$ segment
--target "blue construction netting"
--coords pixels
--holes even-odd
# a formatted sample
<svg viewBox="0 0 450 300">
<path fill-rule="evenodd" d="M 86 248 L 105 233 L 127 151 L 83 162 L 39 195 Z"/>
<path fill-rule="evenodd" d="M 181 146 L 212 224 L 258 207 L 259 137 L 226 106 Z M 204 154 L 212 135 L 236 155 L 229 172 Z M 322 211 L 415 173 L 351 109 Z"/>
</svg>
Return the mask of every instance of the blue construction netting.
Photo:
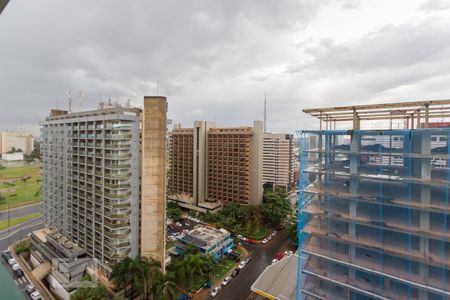
<svg viewBox="0 0 450 300">
<path fill-rule="evenodd" d="M 299 161 L 298 239 L 299 247 L 296 299 L 446 299 L 450 297 L 450 226 L 448 221 L 450 176 L 450 128 L 410 130 L 299 131 L 297 135 L 300 148 Z"/>
</svg>

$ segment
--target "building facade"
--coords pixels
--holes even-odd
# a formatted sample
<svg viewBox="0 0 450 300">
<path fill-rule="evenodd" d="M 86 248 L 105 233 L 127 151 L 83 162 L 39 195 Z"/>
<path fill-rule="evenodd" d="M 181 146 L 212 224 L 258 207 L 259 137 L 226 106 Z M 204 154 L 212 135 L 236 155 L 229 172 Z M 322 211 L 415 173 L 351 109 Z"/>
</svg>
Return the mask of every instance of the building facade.
<svg viewBox="0 0 450 300">
<path fill-rule="evenodd" d="M 419 126 L 424 119 L 426 125 L 432 117 L 437 118 L 446 113 L 449 100 L 379 104 L 304 110 L 329 122 L 353 120 L 353 130 L 319 130 L 301 131 L 304 141 L 312 134 L 317 140 L 315 147 L 302 147 L 301 173 L 307 176 L 300 179 L 302 190 L 299 199 L 299 226 L 302 230 L 299 236 L 301 259 L 298 263 L 301 269 L 297 278 L 297 294 L 307 299 L 448 299 L 450 295 L 450 250 L 449 201 L 450 175 L 449 168 L 434 164 L 432 160 L 441 159 L 446 167 L 450 158 L 449 145 L 450 129 Z M 410 128 L 391 130 L 360 130 L 360 120 L 393 119 L 391 112 L 397 108 Z M 439 147 L 432 147 L 436 141 L 443 141 Z M 385 159 L 370 159 L 371 156 L 385 157 Z M 418 121 L 416 129 L 411 121 Z"/>
<path fill-rule="evenodd" d="M 293 135 L 289 134 L 284 134 L 264 133 L 263 138 L 263 180 L 264 184 L 269 184 L 275 187 L 281 187 L 289 191 L 293 185 L 293 177 L 294 173 L 293 170 L 295 161 L 294 160 L 294 142 Z"/>
<path fill-rule="evenodd" d="M 42 142 L 42 214 L 45 225 L 56 230 L 85 251 L 87 256 L 98 259 L 101 270 L 108 274 L 114 264 L 128 256 L 133 257 L 139 254 L 152 257 L 160 261 L 164 266 L 165 216 L 165 163 L 167 102 L 165 97 L 144 97 L 144 110 L 127 107 L 107 107 L 92 111 L 70 113 L 54 110 L 42 124 L 41 132 Z"/>
<path fill-rule="evenodd" d="M 257 205 L 262 203 L 262 189 L 263 171 L 262 162 L 263 140 L 262 121 L 255 121 L 253 127 L 241 127 L 217 128 L 213 122 L 201 121 L 195 121 L 193 128 L 185 128 L 175 127 L 171 135 L 170 152 L 171 167 L 169 173 L 169 199 L 177 202 L 183 207 L 205 211 L 213 211 L 219 209 L 223 203 L 232 203 Z"/>
<path fill-rule="evenodd" d="M 185 248 L 191 245 L 198 249 L 203 255 L 211 255 L 215 260 L 219 260 L 223 258 L 234 247 L 233 240 L 231 237 L 231 233 L 224 229 L 218 229 L 208 226 L 198 225 L 193 229 L 189 231 L 189 232 L 178 237 L 177 251 L 181 252 L 185 251 Z"/>
<path fill-rule="evenodd" d="M 0 155 L 6 153 L 10 151 L 14 148 L 15 149 L 21 149 L 24 154 L 29 155 L 33 152 L 33 138 L 32 134 L 28 132 L 18 131 L 4 131 L 0 133 Z"/>
</svg>

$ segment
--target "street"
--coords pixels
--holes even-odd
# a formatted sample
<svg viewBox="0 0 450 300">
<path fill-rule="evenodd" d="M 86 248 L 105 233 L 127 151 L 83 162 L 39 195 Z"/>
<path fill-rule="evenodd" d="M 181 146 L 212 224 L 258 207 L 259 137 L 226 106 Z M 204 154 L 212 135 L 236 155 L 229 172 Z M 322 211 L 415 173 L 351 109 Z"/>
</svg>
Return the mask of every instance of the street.
<svg viewBox="0 0 450 300">
<path fill-rule="evenodd" d="M 38 218 L 23 223 L 6 230 L 0 231 L 0 250 L 6 250 L 9 245 L 26 237 L 26 235 L 30 233 L 35 230 L 43 228 L 43 224 L 42 219 Z"/>
<path fill-rule="evenodd" d="M 237 276 L 231 280 L 229 284 L 221 289 L 220 293 L 213 299 L 224 300 L 245 300 L 251 293 L 250 287 L 264 270 L 267 266 L 271 264 L 272 260 L 276 254 L 288 240 L 287 234 L 283 231 L 277 234 L 267 245 L 257 244 L 254 245 L 245 243 L 245 246 L 253 258 Z"/>
<path fill-rule="evenodd" d="M 10 210 L 9 214 L 11 219 L 13 218 L 20 217 L 34 213 L 40 212 L 40 203 L 36 203 L 36 204 L 29 205 L 22 207 L 11 209 Z M 9 219 L 8 218 L 8 212 L 9 211 L 5 210 L 4 211 L 0 211 L 0 221 Z"/>
</svg>

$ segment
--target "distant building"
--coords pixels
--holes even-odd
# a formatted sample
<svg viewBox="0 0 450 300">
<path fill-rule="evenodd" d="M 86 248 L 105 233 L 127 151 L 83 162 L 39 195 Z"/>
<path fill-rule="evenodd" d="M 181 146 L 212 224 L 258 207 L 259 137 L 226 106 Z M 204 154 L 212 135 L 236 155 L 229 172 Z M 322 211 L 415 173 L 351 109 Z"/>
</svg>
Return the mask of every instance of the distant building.
<svg viewBox="0 0 450 300">
<path fill-rule="evenodd" d="M 183 235 L 178 238 L 178 242 L 177 249 L 182 252 L 184 251 L 187 246 L 191 245 L 195 247 L 203 254 L 207 255 L 211 255 L 214 259 L 218 260 L 223 258 L 223 256 L 227 254 L 229 249 L 231 249 L 234 247 L 233 240 L 231 237 L 231 233 L 224 229 L 217 229 L 209 226 L 197 225 L 194 229 Z"/>
<path fill-rule="evenodd" d="M 263 168 L 262 164 L 263 136 L 263 126 L 262 121 L 255 121 L 253 127 L 240 127 L 218 128 L 213 122 L 201 121 L 196 121 L 193 128 L 185 128 L 175 127 L 171 135 L 170 147 L 170 162 L 168 194 L 170 200 L 178 202 L 179 206 L 202 211 L 215 211 L 221 208 L 223 203 L 235 203 L 247 205 L 258 205 L 262 203 Z"/>
<path fill-rule="evenodd" d="M 23 161 L 24 159 L 24 154 L 21 152 L 16 152 L 14 153 L 5 153 L 1 155 L 1 159 L 4 161 Z"/>
<path fill-rule="evenodd" d="M 18 131 L 2 131 L 0 134 L 0 154 L 6 153 L 14 149 L 18 150 L 19 148 L 24 154 L 29 155 L 33 152 L 33 138 L 32 134 L 28 132 Z"/>
<path fill-rule="evenodd" d="M 274 187 L 281 187 L 287 190 L 291 189 L 293 184 L 294 174 L 293 170 L 294 164 L 294 144 L 293 135 L 287 134 L 264 133 L 263 138 L 263 180 L 264 184 L 269 184 Z"/>
</svg>

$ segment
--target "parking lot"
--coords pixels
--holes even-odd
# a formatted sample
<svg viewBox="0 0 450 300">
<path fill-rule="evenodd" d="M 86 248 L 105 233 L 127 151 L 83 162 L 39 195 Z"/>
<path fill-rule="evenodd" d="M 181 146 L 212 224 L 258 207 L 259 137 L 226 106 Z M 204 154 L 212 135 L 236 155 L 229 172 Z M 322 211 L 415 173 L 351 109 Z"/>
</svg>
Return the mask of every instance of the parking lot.
<svg viewBox="0 0 450 300">
<path fill-rule="evenodd" d="M 1 251 L 1 257 L 0 276 L 6 276 L 5 281 L 8 276 L 14 282 L 15 286 L 13 285 L 10 286 L 11 291 L 9 292 L 14 295 L 5 299 L 15 300 L 16 299 L 28 299 L 37 300 L 42 299 L 39 293 L 35 291 L 34 286 L 30 282 L 26 276 L 8 251 Z M 2 293 L 5 288 L 6 291 L 6 286 L 2 286 Z"/>
<path fill-rule="evenodd" d="M 199 224 L 202 224 L 201 220 L 189 217 L 189 218 L 182 219 L 181 221 L 171 224 L 167 226 L 167 240 L 172 242 L 176 240 L 177 237 L 188 231 L 192 229 Z"/>
</svg>

